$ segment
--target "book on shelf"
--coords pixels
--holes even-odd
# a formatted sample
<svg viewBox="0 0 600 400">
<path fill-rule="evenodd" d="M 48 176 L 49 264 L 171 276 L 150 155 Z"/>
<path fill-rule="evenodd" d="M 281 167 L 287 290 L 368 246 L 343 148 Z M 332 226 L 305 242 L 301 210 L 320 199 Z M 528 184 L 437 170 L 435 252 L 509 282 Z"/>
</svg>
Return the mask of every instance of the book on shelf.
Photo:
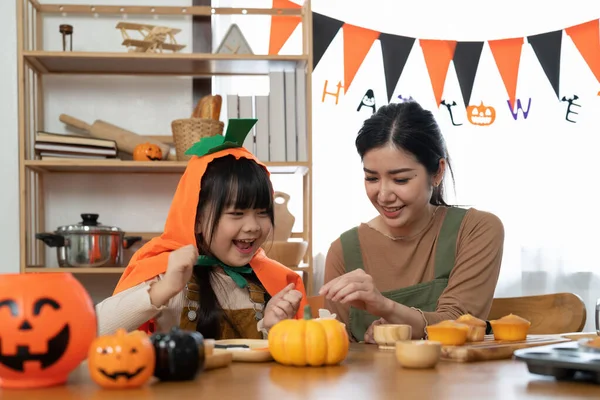
<svg viewBox="0 0 600 400">
<path fill-rule="evenodd" d="M 42 131 L 36 132 L 34 148 L 37 154 L 43 159 L 99 159 L 116 158 L 118 149 L 115 141 L 76 135 L 51 133 Z"/>
<path fill-rule="evenodd" d="M 293 162 L 303 162 L 308 160 L 307 137 L 306 89 L 304 71 L 300 68 L 296 70 L 270 72 L 269 76 L 270 90 L 268 95 L 242 96 L 231 94 L 226 95 L 226 102 L 227 118 L 257 118 L 258 122 L 247 137 L 243 146 L 262 161 Z"/>
</svg>

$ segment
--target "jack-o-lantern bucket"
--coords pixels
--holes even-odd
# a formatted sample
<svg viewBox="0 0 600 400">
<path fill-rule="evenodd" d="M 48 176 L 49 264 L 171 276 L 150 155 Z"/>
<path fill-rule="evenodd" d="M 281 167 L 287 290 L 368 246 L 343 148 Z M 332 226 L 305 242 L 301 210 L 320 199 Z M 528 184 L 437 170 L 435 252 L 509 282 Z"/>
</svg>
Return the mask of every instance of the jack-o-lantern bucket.
<svg viewBox="0 0 600 400">
<path fill-rule="evenodd" d="M 97 335 L 97 320 L 92 300 L 83 286 L 69 273 L 29 273 L 25 274 L 9 274 L 0 276 L 0 388 L 36 388 L 65 384 L 69 374 L 87 357 L 89 346 Z"/>
</svg>

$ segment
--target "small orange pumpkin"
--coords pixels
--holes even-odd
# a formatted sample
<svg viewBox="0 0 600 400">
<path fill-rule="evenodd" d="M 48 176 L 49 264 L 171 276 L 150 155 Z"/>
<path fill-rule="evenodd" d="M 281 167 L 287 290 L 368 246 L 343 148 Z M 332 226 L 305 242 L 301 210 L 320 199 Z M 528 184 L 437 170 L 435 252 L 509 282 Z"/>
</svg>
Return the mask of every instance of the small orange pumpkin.
<svg viewBox="0 0 600 400">
<path fill-rule="evenodd" d="M 155 366 L 155 350 L 147 334 L 141 331 L 135 331 L 128 333 L 123 329 L 118 329 L 114 335 L 106 335 L 96 338 L 90 346 L 88 356 L 88 368 L 92 379 L 100 386 L 106 388 L 136 388 L 147 382 L 153 374 Z"/>
<path fill-rule="evenodd" d="M 138 144 L 134 149 L 133 156 L 134 161 L 158 161 L 162 160 L 162 151 L 160 147 L 154 144 L 148 143 Z"/>
<path fill-rule="evenodd" d="M 304 309 L 304 320 L 286 319 L 279 322 L 271 328 L 268 339 L 269 349 L 275 361 L 284 365 L 303 366 L 312 366 L 335 365 L 346 359 L 349 349 L 349 339 L 344 324 L 334 319 L 325 319 L 317 320 L 311 319 L 311 310 L 308 304 Z"/>
<path fill-rule="evenodd" d="M 486 126 L 490 125 L 495 121 L 496 115 L 496 111 L 494 107 L 484 105 L 482 101 L 479 106 L 470 105 L 466 108 L 468 121 L 472 124 L 480 126 Z"/>
</svg>

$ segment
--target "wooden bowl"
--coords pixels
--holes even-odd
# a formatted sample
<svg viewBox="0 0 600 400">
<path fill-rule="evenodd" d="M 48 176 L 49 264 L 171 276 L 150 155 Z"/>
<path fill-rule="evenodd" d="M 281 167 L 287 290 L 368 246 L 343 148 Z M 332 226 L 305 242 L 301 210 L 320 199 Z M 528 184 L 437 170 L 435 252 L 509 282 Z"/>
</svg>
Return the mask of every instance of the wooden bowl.
<svg viewBox="0 0 600 400">
<path fill-rule="evenodd" d="M 387 347 L 385 346 L 393 347 L 397 341 L 411 340 L 412 334 L 412 326 L 403 324 L 382 324 L 380 325 L 375 325 L 373 334 L 375 342 L 381 347 Z"/>
<path fill-rule="evenodd" d="M 423 369 L 434 368 L 438 362 L 441 356 L 441 351 L 442 345 L 440 342 L 427 340 L 408 340 L 406 341 L 400 341 L 396 342 L 395 349 L 396 358 L 400 365 L 405 368 Z"/>
<path fill-rule="evenodd" d="M 272 259 L 279 262 L 288 267 L 297 267 L 301 262 L 307 250 L 308 245 L 308 241 L 266 241 L 262 246 L 267 256 Z"/>
</svg>

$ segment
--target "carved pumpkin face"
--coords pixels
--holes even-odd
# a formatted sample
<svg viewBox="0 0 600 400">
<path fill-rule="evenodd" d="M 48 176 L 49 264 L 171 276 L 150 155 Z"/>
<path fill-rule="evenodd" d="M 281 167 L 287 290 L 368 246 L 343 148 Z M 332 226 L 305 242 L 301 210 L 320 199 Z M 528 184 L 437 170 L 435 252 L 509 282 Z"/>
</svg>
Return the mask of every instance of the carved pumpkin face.
<svg viewBox="0 0 600 400">
<path fill-rule="evenodd" d="M 138 144 L 134 149 L 133 156 L 134 161 L 158 161 L 162 160 L 162 151 L 159 146 L 149 143 Z"/>
<path fill-rule="evenodd" d="M 92 379 L 99 385 L 105 388 L 132 388 L 141 386 L 153 375 L 155 362 L 154 348 L 147 334 L 138 330 L 128 334 L 124 329 L 120 329 L 113 335 L 105 335 L 97 338 L 90 346 L 88 358 L 88 368 Z"/>
<path fill-rule="evenodd" d="M 479 106 L 469 106 L 466 108 L 468 121 L 472 124 L 476 125 L 483 126 L 491 125 L 495 120 L 496 116 L 496 112 L 494 108 L 490 106 L 485 106 L 482 101 Z"/>
<path fill-rule="evenodd" d="M 3 275 L 0 281 L 0 387 L 17 388 L 43 387 L 65 383 L 69 373 L 85 359 L 90 344 L 96 336 L 97 326 L 95 312 L 92 301 L 85 289 L 70 273 L 46 273 Z"/>
</svg>

